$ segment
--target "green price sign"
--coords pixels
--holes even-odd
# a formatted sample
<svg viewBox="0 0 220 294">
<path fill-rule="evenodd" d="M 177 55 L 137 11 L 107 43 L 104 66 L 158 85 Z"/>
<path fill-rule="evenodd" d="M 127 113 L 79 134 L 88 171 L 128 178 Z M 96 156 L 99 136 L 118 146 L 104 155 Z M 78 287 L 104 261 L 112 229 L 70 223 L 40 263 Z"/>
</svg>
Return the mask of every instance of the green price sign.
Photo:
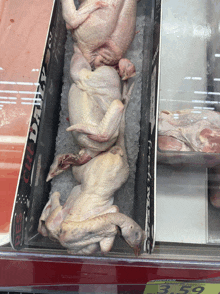
<svg viewBox="0 0 220 294">
<path fill-rule="evenodd" d="M 220 294 L 220 284 L 205 283 L 195 282 L 197 283 L 189 282 L 185 282 L 165 281 L 155 281 L 153 282 L 149 282 L 146 286 L 144 293 L 145 294 Z"/>
</svg>

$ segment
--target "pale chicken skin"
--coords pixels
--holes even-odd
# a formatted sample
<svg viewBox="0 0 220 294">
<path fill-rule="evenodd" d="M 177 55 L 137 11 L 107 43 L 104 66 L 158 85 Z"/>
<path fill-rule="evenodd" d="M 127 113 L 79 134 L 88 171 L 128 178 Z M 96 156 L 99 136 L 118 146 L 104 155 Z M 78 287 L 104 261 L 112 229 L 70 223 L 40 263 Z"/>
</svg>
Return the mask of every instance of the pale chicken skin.
<svg viewBox="0 0 220 294">
<path fill-rule="evenodd" d="M 125 125 L 123 116 L 120 128 L 120 133 L 116 145 L 109 150 L 100 154 L 85 164 L 80 166 L 73 166 L 72 171 L 74 176 L 80 184 L 73 188 L 64 206 L 61 206 L 59 200 L 60 194 L 56 192 L 52 194 L 50 199 L 44 209 L 40 218 L 38 230 L 42 235 L 58 240 L 63 246 L 67 248 L 69 253 L 74 254 L 92 254 L 100 248 L 103 253 L 109 252 L 112 248 L 115 237 L 117 233 L 117 227 L 120 227 L 122 235 L 128 244 L 134 248 L 136 254 L 138 253 L 141 245 L 145 237 L 145 234 L 138 224 L 124 214 L 120 213 L 118 207 L 113 205 L 114 193 L 127 180 L 129 173 L 129 168 L 124 143 L 124 129 Z M 127 101 L 130 94 L 127 94 L 126 99 Z"/>
<path fill-rule="evenodd" d="M 67 130 L 72 132 L 79 145 L 92 151 L 97 152 L 104 151 L 115 143 L 118 135 L 120 123 L 124 107 L 122 101 L 120 77 L 114 68 L 107 66 L 101 67 L 92 72 L 90 66 L 78 49 L 71 64 L 71 75 L 74 82 L 71 87 L 69 92 L 68 103 L 70 126 Z"/>
<path fill-rule="evenodd" d="M 73 136 L 81 148 L 79 155 L 69 154 L 64 154 L 58 155 L 50 169 L 47 180 L 49 180 L 63 171 L 72 165 L 80 165 L 85 163 L 96 156 L 100 153 L 110 148 L 116 142 L 119 132 L 120 122 L 122 117 L 124 106 L 122 102 L 121 87 L 121 83 L 120 78 L 117 72 L 113 67 L 103 66 L 93 71 L 79 49 L 75 45 L 75 53 L 71 65 L 70 73 L 73 80 L 73 83 L 70 89 L 68 99 L 68 105 L 70 126 L 66 131 L 72 131 Z"/>
<path fill-rule="evenodd" d="M 62 0 L 62 9 L 63 17 L 67 24 L 67 28 L 72 29 L 72 34 L 75 41 L 85 57 L 92 67 L 96 68 L 103 65 L 119 66 L 119 72 L 123 79 L 126 79 L 135 75 L 135 67 L 128 59 L 122 59 L 133 40 L 135 34 L 136 20 L 137 0 L 104 0 L 100 1 L 94 0 L 88 0 L 80 1 L 80 5 L 77 11 L 73 0 Z"/>
</svg>

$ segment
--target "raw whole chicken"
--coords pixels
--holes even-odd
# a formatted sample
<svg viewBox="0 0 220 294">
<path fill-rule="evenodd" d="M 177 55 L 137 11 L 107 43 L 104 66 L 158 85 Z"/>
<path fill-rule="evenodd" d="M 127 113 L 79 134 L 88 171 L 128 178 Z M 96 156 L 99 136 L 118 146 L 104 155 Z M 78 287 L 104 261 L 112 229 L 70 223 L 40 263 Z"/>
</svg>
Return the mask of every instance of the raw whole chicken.
<svg viewBox="0 0 220 294">
<path fill-rule="evenodd" d="M 178 151 L 192 151 L 201 152 L 216 153 L 220 153 L 220 114 L 217 112 L 209 110 L 205 110 L 185 109 L 186 110 L 172 111 L 174 112 L 166 111 L 161 111 L 159 115 L 158 140 L 158 145 L 159 149 L 163 150 Z"/>
<path fill-rule="evenodd" d="M 143 230 L 130 218 L 119 212 L 118 206 L 113 205 L 113 196 L 115 191 L 127 180 L 129 173 L 129 169 L 126 152 L 124 144 L 124 130 L 125 126 L 124 117 L 125 108 L 122 117 L 120 128 L 120 133 L 116 145 L 109 150 L 100 154 L 85 164 L 80 166 L 73 166 L 72 171 L 74 176 L 80 184 L 74 187 L 69 196 L 64 206 L 61 206 L 59 200 L 60 195 L 57 191 L 52 194 L 49 201 L 45 207 L 39 221 L 38 231 L 44 236 L 48 236 L 52 239 L 57 239 L 63 246 L 67 248 L 69 253 L 74 254 L 91 254 L 98 250 L 100 246 L 102 252 L 105 253 L 111 250 L 117 231 L 117 227 L 119 227 L 124 238 L 129 245 L 134 248 L 135 253 L 138 254 L 140 246 L 144 240 L 145 234 Z M 126 105 L 130 94 L 130 91 L 124 96 Z"/>
<path fill-rule="evenodd" d="M 135 67 L 129 60 L 122 58 L 133 40 L 135 34 L 136 20 L 137 0 L 104 0 L 100 1 L 94 0 L 81 0 L 80 5 L 77 11 L 73 0 L 62 0 L 62 9 L 63 17 L 66 22 L 68 29 L 72 29 L 72 35 L 82 53 L 94 69 L 102 65 L 118 66 L 120 75 L 122 79 L 126 79 L 135 75 Z"/>
<path fill-rule="evenodd" d="M 47 179 L 47 181 L 60 173 L 72 165 L 80 165 L 85 163 L 100 153 L 110 148 L 116 142 L 119 131 L 120 123 L 124 108 L 124 104 L 122 103 L 121 86 L 120 78 L 117 72 L 113 67 L 103 66 L 93 71 L 79 49 L 75 45 L 75 53 L 72 61 L 70 74 L 74 82 L 69 90 L 68 105 L 70 126 L 67 130 L 72 132 L 73 136 L 82 149 L 78 155 L 68 154 L 62 154 L 57 156 L 50 169 Z"/>
</svg>

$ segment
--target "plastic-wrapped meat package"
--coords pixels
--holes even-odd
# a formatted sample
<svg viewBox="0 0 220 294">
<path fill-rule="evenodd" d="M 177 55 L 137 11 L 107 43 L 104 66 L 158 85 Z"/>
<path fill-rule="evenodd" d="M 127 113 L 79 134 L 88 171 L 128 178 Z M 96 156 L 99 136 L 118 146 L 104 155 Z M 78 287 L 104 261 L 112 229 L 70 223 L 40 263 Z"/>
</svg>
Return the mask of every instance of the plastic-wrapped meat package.
<svg viewBox="0 0 220 294">
<path fill-rule="evenodd" d="M 205 110 L 197 111 L 193 109 L 186 109 L 184 110 L 170 112 L 168 111 L 161 111 L 159 117 L 158 144 L 160 150 L 181 151 L 192 151 L 199 152 L 216 153 L 220 153 L 220 113 L 209 110 Z"/>
</svg>

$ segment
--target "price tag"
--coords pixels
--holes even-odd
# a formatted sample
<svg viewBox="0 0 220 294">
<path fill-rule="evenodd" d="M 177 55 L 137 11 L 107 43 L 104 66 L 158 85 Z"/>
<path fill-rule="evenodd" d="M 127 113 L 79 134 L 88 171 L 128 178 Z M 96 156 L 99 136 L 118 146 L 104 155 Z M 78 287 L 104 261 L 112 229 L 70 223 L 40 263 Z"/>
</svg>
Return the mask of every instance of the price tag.
<svg viewBox="0 0 220 294">
<path fill-rule="evenodd" d="M 220 294 L 220 284 L 196 282 L 195 283 L 191 282 L 185 282 L 165 281 L 152 281 L 154 282 L 149 282 L 146 286 L 144 293 L 145 294 Z"/>
</svg>

